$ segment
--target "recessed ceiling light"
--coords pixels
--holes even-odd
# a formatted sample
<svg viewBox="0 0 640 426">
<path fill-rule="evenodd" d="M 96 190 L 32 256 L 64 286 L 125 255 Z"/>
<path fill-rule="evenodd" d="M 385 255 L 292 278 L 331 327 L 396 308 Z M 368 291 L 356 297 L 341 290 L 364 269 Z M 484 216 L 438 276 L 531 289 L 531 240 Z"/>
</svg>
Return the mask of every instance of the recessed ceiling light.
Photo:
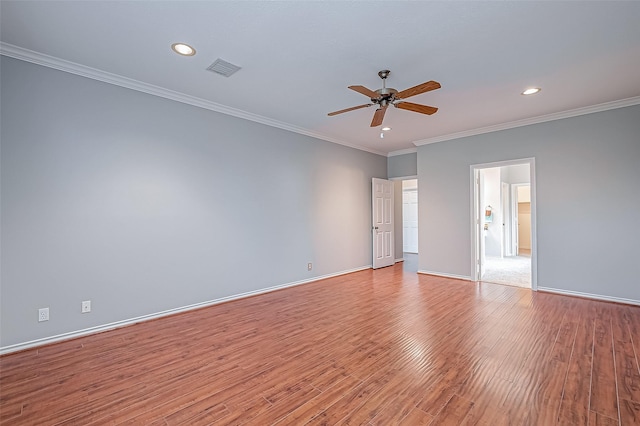
<svg viewBox="0 0 640 426">
<path fill-rule="evenodd" d="M 541 91 L 541 89 L 539 88 L 530 88 L 528 89 L 527 89 L 520 94 L 525 95 L 530 95 L 535 94 Z"/>
<path fill-rule="evenodd" d="M 171 45 L 172 50 L 177 53 L 184 56 L 191 56 L 195 55 L 196 52 L 194 48 L 186 44 L 182 43 L 175 43 Z"/>
<path fill-rule="evenodd" d="M 380 130 L 385 131 L 389 131 L 393 129 L 390 127 L 384 127 Z"/>
</svg>

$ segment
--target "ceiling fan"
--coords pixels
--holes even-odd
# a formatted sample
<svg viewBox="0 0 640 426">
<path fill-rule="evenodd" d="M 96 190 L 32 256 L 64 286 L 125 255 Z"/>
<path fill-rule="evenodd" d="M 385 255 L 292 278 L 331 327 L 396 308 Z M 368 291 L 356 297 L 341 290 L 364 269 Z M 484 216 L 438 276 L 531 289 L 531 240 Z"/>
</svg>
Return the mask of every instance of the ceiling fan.
<svg viewBox="0 0 640 426">
<path fill-rule="evenodd" d="M 381 125 L 386 111 L 389 105 L 393 105 L 394 107 L 424 114 L 433 115 L 439 108 L 404 101 L 404 99 L 433 90 L 438 89 L 442 86 L 437 81 L 429 81 L 402 91 L 398 91 L 392 88 L 386 88 L 385 82 L 390 73 L 390 70 L 382 70 L 377 73 L 382 80 L 383 88 L 374 91 L 360 85 L 347 87 L 370 98 L 371 103 L 361 105 L 328 113 L 328 117 L 343 113 L 367 107 L 378 104 L 378 108 L 375 112 L 371 123 L 371 127 L 375 127 Z"/>
</svg>

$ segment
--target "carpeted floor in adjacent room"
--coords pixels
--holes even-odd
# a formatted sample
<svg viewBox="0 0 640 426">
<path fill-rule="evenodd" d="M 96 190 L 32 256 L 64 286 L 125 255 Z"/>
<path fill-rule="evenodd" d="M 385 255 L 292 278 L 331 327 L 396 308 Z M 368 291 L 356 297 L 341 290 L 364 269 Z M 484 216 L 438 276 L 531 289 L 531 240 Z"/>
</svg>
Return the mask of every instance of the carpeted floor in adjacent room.
<svg viewBox="0 0 640 426">
<path fill-rule="evenodd" d="M 511 285 L 520 287 L 531 288 L 531 258 L 528 256 L 513 256 L 511 257 L 487 257 L 485 264 L 485 272 L 481 281 L 494 283 Z"/>
</svg>

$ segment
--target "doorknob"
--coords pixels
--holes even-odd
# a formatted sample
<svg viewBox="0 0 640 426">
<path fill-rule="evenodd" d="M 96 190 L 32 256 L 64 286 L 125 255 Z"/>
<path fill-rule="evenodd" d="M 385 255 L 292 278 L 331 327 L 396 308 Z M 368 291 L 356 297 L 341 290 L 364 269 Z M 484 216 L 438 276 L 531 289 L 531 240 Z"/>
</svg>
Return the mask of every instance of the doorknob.
<svg viewBox="0 0 640 426">
<path fill-rule="evenodd" d="M 378 228 L 377 226 L 372 228 L 375 230 L 379 229 Z"/>
</svg>

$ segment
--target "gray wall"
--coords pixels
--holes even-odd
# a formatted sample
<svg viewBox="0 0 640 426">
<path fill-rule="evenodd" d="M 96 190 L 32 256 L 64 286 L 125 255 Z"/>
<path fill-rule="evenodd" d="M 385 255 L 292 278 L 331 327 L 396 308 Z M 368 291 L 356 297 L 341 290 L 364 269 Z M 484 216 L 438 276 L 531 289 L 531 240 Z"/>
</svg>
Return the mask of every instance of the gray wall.
<svg viewBox="0 0 640 426">
<path fill-rule="evenodd" d="M 409 177 L 413 177 L 417 176 L 417 153 L 408 153 L 410 154 L 405 154 L 388 157 L 387 161 L 388 171 L 388 178 Z"/>
<path fill-rule="evenodd" d="M 640 243 L 640 227 L 638 223 L 640 207 L 640 105 L 422 146 L 418 150 L 420 226 L 419 270 L 471 277 L 470 165 L 499 161 L 535 157 L 537 209 L 538 286 L 602 296 L 640 301 Z"/>
<path fill-rule="evenodd" d="M 1 231 L 1 343 L 3 347 L 185 306 L 371 265 L 371 177 L 387 178 L 387 158 L 9 58 L 1 57 Z M 51 321 L 37 323 L 37 308 L 49 306 Z M 80 301 L 91 299 L 92 313 L 80 314 Z M 313 271 L 307 272 L 307 261 L 314 264 Z"/>
</svg>

